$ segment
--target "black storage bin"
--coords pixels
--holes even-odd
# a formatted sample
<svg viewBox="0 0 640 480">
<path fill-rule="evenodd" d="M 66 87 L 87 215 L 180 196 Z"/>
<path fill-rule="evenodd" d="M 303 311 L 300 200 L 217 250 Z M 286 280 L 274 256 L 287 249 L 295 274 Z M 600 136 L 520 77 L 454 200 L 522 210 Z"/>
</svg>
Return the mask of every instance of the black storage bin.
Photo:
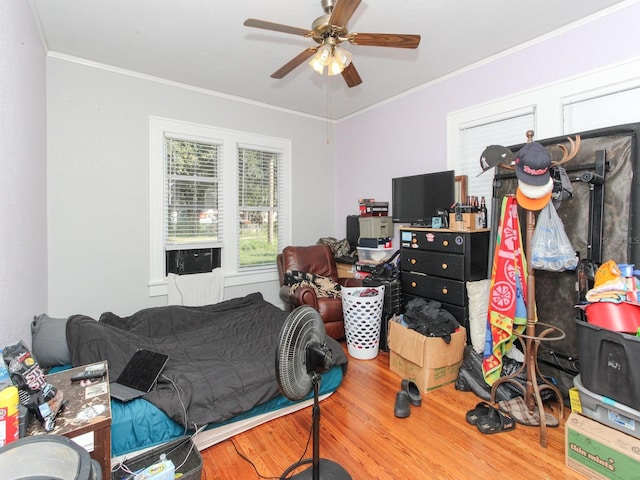
<svg viewBox="0 0 640 480">
<path fill-rule="evenodd" d="M 381 320 L 380 343 L 379 349 L 385 352 L 389 352 L 388 341 L 388 321 L 393 315 L 401 313 L 402 309 L 402 295 L 399 280 L 385 280 L 368 277 L 363 278 L 363 286 L 368 286 L 375 287 L 385 285 L 383 309 Z"/>
<path fill-rule="evenodd" d="M 124 464 L 130 471 L 134 472 L 148 467 L 155 463 L 159 462 L 161 454 L 165 454 L 167 458 L 172 461 L 176 469 L 176 474 L 182 474 L 180 480 L 200 480 L 202 471 L 202 458 L 199 451 L 189 436 L 186 436 L 164 444 L 149 451 L 125 461 Z M 129 477 L 130 474 L 121 468 L 111 473 L 111 480 L 121 480 Z"/>
<path fill-rule="evenodd" d="M 588 390 L 602 396 L 607 397 L 636 410 L 640 410 L 640 338 L 632 335 L 613 331 L 576 319 L 581 381 Z"/>
</svg>

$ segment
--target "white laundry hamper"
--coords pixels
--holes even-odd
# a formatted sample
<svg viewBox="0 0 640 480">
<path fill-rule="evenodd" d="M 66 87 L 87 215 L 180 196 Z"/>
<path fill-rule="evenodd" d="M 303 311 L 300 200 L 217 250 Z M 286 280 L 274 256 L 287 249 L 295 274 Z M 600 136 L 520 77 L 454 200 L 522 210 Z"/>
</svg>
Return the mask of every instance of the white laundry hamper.
<svg viewBox="0 0 640 480">
<path fill-rule="evenodd" d="M 349 355 L 357 359 L 366 360 L 373 359 L 378 355 L 380 342 L 381 321 L 384 299 L 384 285 L 374 287 L 342 287 L 341 291 L 347 348 Z M 361 296 L 364 292 L 375 293 L 370 296 Z"/>
</svg>

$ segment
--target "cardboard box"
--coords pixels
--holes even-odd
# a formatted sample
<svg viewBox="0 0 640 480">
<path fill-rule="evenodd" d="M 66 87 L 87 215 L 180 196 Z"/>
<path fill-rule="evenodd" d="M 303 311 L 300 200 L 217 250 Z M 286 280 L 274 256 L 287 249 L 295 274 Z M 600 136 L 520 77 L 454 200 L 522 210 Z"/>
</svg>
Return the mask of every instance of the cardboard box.
<svg viewBox="0 0 640 480">
<path fill-rule="evenodd" d="M 640 469 L 640 440 L 576 413 L 571 413 L 565 424 L 565 463 L 570 468 L 590 479 L 626 480 L 638 477 Z"/>
<path fill-rule="evenodd" d="M 449 213 L 449 227 L 451 230 L 464 231 L 475 231 L 483 229 L 482 218 L 479 213 Z"/>
<path fill-rule="evenodd" d="M 463 358 L 463 354 L 466 341 L 466 331 L 463 326 L 451 336 L 451 342 L 447 344 L 442 338 L 426 336 L 398 324 L 394 315 L 389 322 L 388 342 L 390 351 L 390 369 L 405 379 L 414 381 L 422 392 L 427 393 L 448 384 L 456 381 Z"/>
</svg>

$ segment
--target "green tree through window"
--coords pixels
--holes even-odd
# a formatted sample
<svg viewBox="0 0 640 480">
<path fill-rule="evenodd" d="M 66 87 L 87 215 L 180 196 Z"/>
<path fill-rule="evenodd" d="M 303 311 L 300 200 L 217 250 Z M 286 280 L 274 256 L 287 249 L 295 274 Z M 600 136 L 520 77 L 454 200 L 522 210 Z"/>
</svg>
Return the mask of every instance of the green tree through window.
<svg viewBox="0 0 640 480">
<path fill-rule="evenodd" d="M 220 219 L 220 177 L 221 149 L 219 145 L 196 142 L 166 137 L 165 143 L 166 159 L 166 206 L 165 213 L 166 241 L 169 245 L 217 242 L 221 240 Z"/>
<path fill-rule="evenodd" d="M 278 213 L 279 209 L 281 153 L 241 147 L 238 151 L 238 196 L 239 246 L 239 261 L 240 267 L 255 267 L 271 265 L 275 264 L 278 247 Z"/>
</svg>

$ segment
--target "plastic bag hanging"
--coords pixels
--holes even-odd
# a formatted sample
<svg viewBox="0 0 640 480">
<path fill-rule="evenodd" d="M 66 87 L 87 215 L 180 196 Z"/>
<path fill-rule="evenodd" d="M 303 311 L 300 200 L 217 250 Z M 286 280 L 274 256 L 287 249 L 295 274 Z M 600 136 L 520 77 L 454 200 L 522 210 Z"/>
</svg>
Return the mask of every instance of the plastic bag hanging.
<svg viewBox="0 0 640 480">
<path fill-rule="evenodd" d="M 534 269 L 558 272 L 569 270 L 573 270 L 577 267 L 578 259 L 564 228 L 563 222 L 558 215 L 555 208 L 550 201 L 541 211 L 538 216 L 536 227 L 531 240 L 531 264 Z"/>
</svg>

